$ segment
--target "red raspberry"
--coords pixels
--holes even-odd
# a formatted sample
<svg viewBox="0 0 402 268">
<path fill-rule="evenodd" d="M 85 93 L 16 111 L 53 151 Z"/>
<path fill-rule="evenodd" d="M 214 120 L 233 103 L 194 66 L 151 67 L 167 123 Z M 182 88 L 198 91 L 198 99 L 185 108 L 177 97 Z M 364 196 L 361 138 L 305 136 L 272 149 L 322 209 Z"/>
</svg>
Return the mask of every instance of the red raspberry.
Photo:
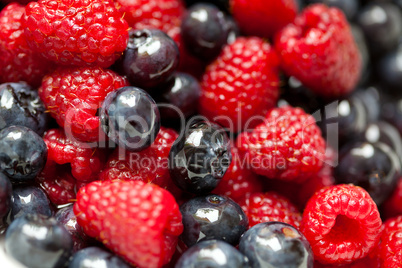
<svg viewBox="0 0 402 268">
<path fill-rule="evenodd" d="M 96 67 L 83 67 L 79 68 L 59 68 L 52 73 L 44 77 L 41 88 L 39 88 L 39 95 L 52 116 L 56 119 L 58 124 L 65 129 L 66 133 L 71 134 L 76 140 L 93 142 L 99 140 L 101 131 L 99 128 L 100 124 L 98 116 L 96 116 L 97 110 L 101 105 L 107 94 L 117 89 L 128 85 L 127 80 L 110 70 L 106 70 Z"/>
<path fill-rule="evenodd" d="M 275 39 L 275 46 L 282 59 L 282 66 L 284 70 L 288 75 L 293 76 L 300 80 L 303 84 L 318 94 L 324 97 L 336 97 L 346 95 L 354 89 L 360 77 L 361 69 L 361 57 L 358 49 L 353 37 L 348 23 L 342 11 L 336 8 L 329 8 L 322 4 L 316 4 L 308 7 L 297 17 L 293 23 L 288 25 L 278 33 Z"/>
<path fill-rule="evenodd" d="M 392 194 L 384 203 L 382 209 L 383 207 L 383 216 L 385 216 L 385 218 L 389 218 L 397 216 L 402 215 L 402 178 L 399 180 L 395 190 L 394 190 Z"/>
<path fill-rule="evenodd" d="M 37 2 L 31 2 L 26 7 L 23 23 L 25 27 L 25 37 L 30 47 L 40 53 L 45 57 L 59 64 L 66 65 L 109 67 L 118 59 L 127 46 L 128 38 L 128 25 L 123 16 L 114 5 L 114 2 L 110 0 L 65 0 L 61 1 L 45 0 L 40 0 Z"/>
<path fill-rule="evenodd" d="M 269 44 L 262 39 L 255 37 L 240 37 L 233 43 L 224 47 L 220 55 L 214 62 L 209 65 L 202 79 L 202 89 L 199 106 L 202 114 L 234 132 L 238 132 L 246 127 L 252 127 L 256 125 L 255 116 L 263 117 L 269 109 L 275 107 L 279 92 L 278 86 L 279 82 L 278 72 L 279 60 L 276 54 Z M 252 120 L 250 125 L 246 123 L 250 120 Z"/>
<path fill-rule="evenodd" d="M 135 266 L 142 267 L 160 267 L 169 262 L 175 250 L 178 238 L 183 229 L 182 218 L 179 208 L 173 196 L 167 191 L 155 185 L 137 181 L 127 181 L 115 180 L 113 181 L 101 181 L 93 182 L 80 189 L 77 195 L 77 201 L 74 205 L 74 212 L 77 216 L 78 223 L 89 236 L 97 238 L 107 247 Z"/>
<path fill-rule="evenodd" d="M 299 228 L 301 220 L 301 215 L 297 208 L 292 204 L 289 200 L 282 196 L 273 192 L 269 192 L 265 193 L 253 193 L 239 201 L 239 205 L 240 205 L 247 216 L 249 220 L 249 227 L 253 226 L 260 223 L 272 221 L 278 221 L 290 224 L 297 228 Z"/>
<path fill-rule="evenodd" d="M 381 267 L 397 268 L 401 268 L 402 258 L 402 216 L 397 216 L 399 217 L 389 219 L 384 223 L 383 227 L 383 231 L 381 235 L 381 240 L 377 251 L 377 255 L 381 264 Z"/>
<path fill-rule="evenodd" d="M 347 264 L 367 256 L 377 245 L 381 229 L 381 219 L 376 205 L 367 192 L 362 188 L 351 185 L 338 185 L 325 188 L 316 193 L 308 202 L 304 211 L 300 229 L 310 243 L 314 254 L 315 259 L 323 263 L 336 264 Z"/>
<path fill-rule="evenodd" d="M 140 180 L 144 182 L 151 182 L 172 192 L 175 196 L 181 192 L 172 181 L 169 173 L 168 164 L 168 159 L 170 148 L 178 137 L 178 135 L 174 130 L 161 127 L 161 128 L 153 144 L 145 150 L 138 152 L 131 152 L 126 150 L 122 151 L 118 148 L 113 153 L 108 160 L 100 176 L 100 180 Z"/>
<path fill-rule="evenodd" d="M 249 1 L 241 0 L 230 0 L 231 11 L 239 27 L 245 34 L 266 37 L 271 37 L 279 30 L 289 23 L 293 21 L 296 16 L 298 8 L 295 0 L 277 0 L 273 1 L 259 0 L 253 0 Z"/>
<path fill-rule="evenodd" d="M 24 14 L 25 8 L 17 3 L 13 3 L 6 6 L 0 13 L 0 83 L 25 81 L 34 87 L 39 86 L 43 77 L 51 68 L 51 64 L 46 60 L 29 48 L 24 35 L 24 28 L 22 25 L 22 15 Z"/>
<path fill-rule="evenodd" d="M 51 129 L 45 133 L 43 138 L 48 148 L 48 161 L 53 161 L 60 165 L 71 163 L 71 172 L 74 178 L 81 181 L 91 181 L 99 179 L 99 174 L 106 161 L 106 152 L 96 147 L 94 148 L 85 143 L 73 141 L 66 137 L 63 131 L 59 129 Z"/>
<path fill-rule="evenodd" d="M 257 173 L 273 179 L 291 180 L 301 182 L 319 172 L 323 164 L 320 157 L 324 157 L 325 146 L 325 142 L 321 135 L 321 132 L 312 116 L 308 115 L 301 109 L 288 106 L 276 108 L 269 111 L 264 122 L 256 127 L 252 132 L 245 132 L 238 136 L 237 141 L 237 145 L 240 151 L 245 154 L 249 165 Z"/>
<path fill-rule="evenodd" d="M 259 177 L 259 176 L 254 173 L 247 167 L 247 163 L 244 161 L 244 157 L 241 156 L 238 151 L 234 144 L 231 144 L 231 150 L 232 160 L 230 165 L 228 169 L 222 179 L 218 185 L 214 190 L 213 193 L 229 197 L 235 201 L 238 201 L 248 194 L 258 192 L 262 192 L 263 189 L 262 182 Z"/>
</svg>

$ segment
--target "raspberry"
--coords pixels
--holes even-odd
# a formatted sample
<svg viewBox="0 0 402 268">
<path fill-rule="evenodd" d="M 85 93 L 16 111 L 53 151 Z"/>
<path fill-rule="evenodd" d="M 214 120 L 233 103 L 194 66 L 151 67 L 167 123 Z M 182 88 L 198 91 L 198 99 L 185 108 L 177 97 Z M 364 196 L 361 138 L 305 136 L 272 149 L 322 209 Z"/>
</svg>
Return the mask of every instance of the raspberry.
<svg viewBox="0 0 402 268">
<path fill-rule="evenodd" d="M 22 25 L 22 18 L 25 8 L 17 3 L 13 3 L 6 6 L 0 13 L 0 55 L 1 59 L 0 64 L 0 83 L 25 81 L 32 86 L 39 86 L 43 77 L 52 67 L 50 63 L 39 55 L 29 48 L 24 36 L 24 28 Z"/>
<path fill-rule="evenodd" d="M 39 88 L 39 95 L 52 116 L 55 118 L 60 126 L 65 128 L 66 132 L 81 141 L 87 141 L 94 142 L 100 139 L 99 134 L 102 133 L 99 128 L 100 124 L 99 119 L 96 115 L 98 109 L 108 93 L 129 84 L 126 79 L 118 75 L 112 71 L 96 67 L 80 67 L 78 68 L 58 68 L 52 73 L 44 77 L 41 88 Z"/>
<path fill-rule="evenodd" d="M 233 143 L 231 146 L 232 161 L 228 169 L 216 188 L 214 189 L 213 193 L 229 197 L 235 201 L 238 201 L 248 194 L 257 192 L 261 192 L 263 188 L 262 183 L 258 175 L 255 174 L 247 167 L 243 157 L 239 154 L 238 150 Z"/>
<path fill-rule="evenodd" d="M 199 105 L 200 113 L 213 120 L 234 132 L 240 131 L 246 126 L 254 127 L 256 123 L 253 117 L 260 116 L 264 116 L 270 108 L 275 107 L 279 92 L 278 86 L 279 82 L 278 72 L 279 60 L 276 54 L 269 44 L 262 39 L 255 37 L 241 37 L 231 44 L 224 47 L 219 57 L 212 63 L 208 66 L 201 83 L 202 89 Z"/>
<path fill-rule="evenodd" d="M 380 233 L 382 222 L 376 205 L 369 195 L 364 189 L 357 186 L 349 185 L 338 185 L 325 188 L 316 193 L 308 202 L 304 211 L 300 229 L 310 243 L 316 260 L 322 263 L 335 264 L 346 264 L 366 257 L 373 248 L 377 245 Z"/>
<path fill-rule="evenodd" d="M 253 193 L 239 201 L 239 205 L 241 206 L 243 210 L 246 214 L 249 220 L 249 228 L 260 223 L 272 221 L 277 221 L 287 223 L 292 225 L 297 228 L 300 226 L 301 219 L 301 215 L 296 207 L 288 200 L 280 195 L 273 192 L 269 192 L 265 193 Z"/>
<path fill-rule="evenodd" d="M 290 76 L 294 76 L 306 86 L 319 95 L 330 98 L 346 95 L 354 89 L 360 77 L 361 69 L 361 57 L 346 19 L 342 12 L 336 8 L 329 8 L 322 4 L 316 4 L 308 7 L 290 24 L 280 31 L 275 38 L 276 51 L 280 54 L 284 71 Z"/>
<path fill-rule="evenodd" d="M 170 149 L 178 135 L 174 130 L 161 127 L 161 128 L 153 144 L 145 150 L 138 152 L 122 151 L 118 148 L 114 151 L 108 160 L 100 176 L 100 180 L 139 180 L 145 182 L 151 182 L 172 192 L 175 196 L 182 192 L 174 184 L 170 177 L 168 166 L 168 157 Z"/>
<path fill-rule="evenodd" d="M 395 217 L 401 215 L 402 215 L 402 179 L 399 179 L 398 183 L 395 189 L 391 195 L 384 203 L 382 207 L 383 209 L 383 215 L 387 218 Z"/>
<path fill-rule="evenodd" d="M 257 0 L 246 1 L 242 0 L 230 0 L 231 11 L 239 27 L 245 34 L 266 37 L 271 37 L 279 30 L 289 23 L 293 21 L 296 16 L 298 7 L 295 0 L 277 0 L 273 1 Z"/>
<path fill-rule="evenodd" d="M 111 66 L 120 56 L 125 49 L 128 41 L 128 24 L 122 17 L 122 15 L 114 5 L 114 2 L 109 0 L 66 0 L 62 1 L 44 0 L 40 0 L 37 2 L 32 2 L 27 5 L 23 19 L 23 23 L 25 27 L 25 37 L 30 47 L 45 57 L 59 64 L 65 65 L 88 66 L 96 66 L 105 68 Z"/>
<path fill-rule="evenodd" d="M 82 226 L 86 234 L 99 240 L 107 247 L 132 264 L 141 267 L 160 267 L 168 262 L 174 253 L 179 235 L 183 232 L 182 218 L 177 204 L 173 196 L 167 191 L 153 184 L 149 184 L 139 181 L 127 181 L 115 180 L 93 182 L 80 189 L 77 195 L 77 201 L 74 205 L 74 212 L 77 217 L 78 224 Z"/>
<path fill-rule="evenodd" d="M 399 217 L 389 219 L 384 223 L 383 228 L 384 229 L 381 235 L 381 240 L 377 251 L 377 255 L 380 261 L 382 267 L 398 268 L 401 267 L 402 259 L 402 216 L 397 216 Z"/>
<path fill-rule="evenodd" d="M 93 148 L 85 143 L 80 143 L 69 139 L 61 129 L 51 129 L 45 133 L 43 138 L 48 148 L 48 161 L 53 161 L 60 165 L 67 164 L 67 163 L 71 164 L 71 173 L 75 179 L 82 181 L 91 181 L 99 179 L 99 174 L 106 161 L 106 156 L 104 151 L 98 148 Z"/>
<path fill-rule="evenodd" d="M 251 132 L 245 132 L 238 136 L 237 141 L 237 145 L 240 151 L 244 153 L 249 165 L 258 174 L 274 179 L 289 180 L 301 182 L 317 173 L 321 168 L 323 164 L 319 157 L 324 156 L 325 146 L 325 142 L 321 135 L 321 132 L 312 116 L 308 115 L 301 109 L 288 106 L 276 108 L 269 111 L 264 122 L 259 125 Z"/>
</svg>

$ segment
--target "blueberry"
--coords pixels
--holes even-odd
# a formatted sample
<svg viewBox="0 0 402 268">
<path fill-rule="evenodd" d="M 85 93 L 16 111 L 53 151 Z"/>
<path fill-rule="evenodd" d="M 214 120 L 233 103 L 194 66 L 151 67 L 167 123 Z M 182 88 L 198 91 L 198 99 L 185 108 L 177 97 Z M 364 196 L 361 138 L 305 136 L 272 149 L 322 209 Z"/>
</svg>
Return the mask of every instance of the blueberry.
<svg viewBox="0 0 402 268">
<path fill-rule="evenodd" d="M 158 104 L 160 110 L 160 114 L 162 119 L 170 120 L 175 119 L 181 119 L 196 114 L 197 110 L 198 100 L 200 95 L 201 89 L 199 84 L 197 80 L 192 76 L 188 74 L 184 73 L 177 72 L 169 85 L 164 88 L 162 92 L 158 92 L 157 97 L 156 95 L 155 100 Z"/>
<path fill-rule="evenodd" d="M 249 260 L 252 268 L 269 267 L 304 268 L 313 268 L 313 254 L 310 246 L 306 238 L 297 230 L 292 226 L 288 224 L 280 222 L 267 222 L 258 224 L 249 229 L 242 237 L 239 245 L 239 249 Z"/>
<path fill-rule="evenodd" d="M 230 13 L 229 11 L 230 7 L 229 4 L 229 0 L 185 0 L 186 5 L 189 7 L 198 3 L 209 3 L 214 5 L 219 8 L 219 9 L 228 13 Z"/>
<path fill-rule="evenodd" d="M 228 168 L 231 161 L 230 142 L 228 136 L 221 127 L 213 123 L 205 121 L 201 121 L 190 125 L 186 130 L 175 142 L 171 148 L 169 155 L 169 168 L 172 179 L 177 186 L 183 190 L 196 194 L 207 193 L 213 190 L 218 184 Z"/>
<path fill-rule="evenodd" d="M 395 99 L 385 96 L 381 101 L 381 118 L 389 123 L 398 129 L 399 132 L 402 136 L 402 99 Z"/>
<path fill-rule="evenodd" d="M 11 183 L 8 178 L 4 174 L 0 173 L 0 218 L 2 218 L 7 214 L 10 209 L 12 200 L 12 187 Z"/>
<path fill-rule="evenodd" d="M 217 240 L 210 240 L 198 243 L 185 251 L 176 264 L 174 268 L 196 268 L 200 267 L 219 268 L 241 268 L 248 267 L 248 259 L 235 248 L 229 244 L 225 242 Z"/>
<path fill-rule="evenodd" d="M 132 85 L 148 90 L 165 83 L 172 76 L 178 65 L 179 61 L 179 51 L 175 42 L 166 34 L 160 30 L 152 29 L 145 29 L 141 30 L 129 30 L 129 39 L 127 47 L 122 56 L 115 65 L 118 72 L 127 77 Z"/>
<path fill-rule="evenodd" d="M 358 10 L 359 6 L 359 1 L 357 0 L 306 0 L 306 4 L 322 3 L 328 6 L 335 7 L 336 7 L 342 10 L 346 16 L 348 20 L 351 20 L 355 15 Z"/>
<path fill-rule="evenodd" d="M 363 89 L 359 89 L 354 92 L 353 95 L 354 98 L 360 99 L 365 109 L 367 117 L 367 121 L 370 122 L 375 122 L 379 120 L 380 119 L 381 109 L 381 94 L 379 91 L 379 89 L 373 86 Z"/>
<path fill-rule="evenodd" d="M 13 189 L 11 210 L 9 216 L 11 221 L 15 219 L 23 216 L 27 214 L 39 214 L 44 215 L 49 217 L 52 216 L 53 212 L 50 201 L 46 194 L 41 188 L 34 186 L 20 186 Z"/>
<path fill-rule="evenodd" d="M 186 14 L 183 18 L 181 26 L 181 33 L 183 42 L 189 52 L 200 59 L 208 61 L 212 60 L 218 56 L 223 46 L 232 41 L 238 36 L 238 30 L 236 24 L 214 5 L 205 3 L 199 3 L 189 8 Z"/>
<path fill-rule="evenodd" d="M 395 187 L 398 180 L 401 174 L 401 163 L 397 154 L 386 144 L 378 142 L 372 144 L 367 142 L 352 142 L 342 147 L 339 157 L 339 164 L 335 169 L 334 175 L 337 183 L 351 183 L 365 188 L 374 201 L 379 205 L 387 198 Z"/>
<path fill-rule="evenodd" d="M 54 217 L 57 221 L 59 223 L 64 226 L 71 236 L 73 243 L 73 252 L 80 250 L 88 246 L 92 242 L 91 238 L 87 236 L 80 225 L 78 225 L 76 217 L 73 211 L 73 205 L 69 205 L 69 206 L 62 208 L 58 210 Z"/>
<path fill-rule="evenodd" d="M 6 232 L 5 241 L 5 246 L 6 252 L 21 263 L 30 267 L 31 268 L 50 268 L 63 267 L 67 262 L 71 254 L 72 245 L 72 241 L 70 236 L 63 226 L 59 225 L 55 219 L 46 217 L 42 215 L 30 214 L 19 218 L 12 222 Z"/>
<path fill-rule="evenodd" d="M 388 87 L 392 88 L 398 95 L 402 84 L 402 68 L 401 64 L 402 58 L 402 44 L 400 47 L 393 51 L 382 57 L 378 65 L 378 73 L 379 77 L 384 84 Z"/>
<path fill-rule="evenodd" d="M 184 231 L 179 238 L 189 247 L 201 241 L 219 239 L 236 246 L 242 234 L 247 230 L 248 224 L 248 218 L 238 204 L 229 198 L 217 195 L 209 195 L 205 196 L 201 196 L 190 199 L 179 208 L 183 218 Z"/>
<path fill-rule="evenodd" d="M 47 147 L 42 138 L 31 129 L 21 126 L 10 126 L 0 131 L 0 169 L 9 177 L 12 182 L 20 182 L 33 181 L 36 176 L 41 172 L 45 165 L 47 157 Z"/>
<path fill-rule="evenodd" d="M 103 268 L 127 268 L 132 267 L 125 263 L 122 259 L 115 255 L 109 252 L 97 247 L 89 247 L 79 251 L 74 254 L 68 267 L 71 268 L 98 268 L 96 267 Z"/>
<path fill-rule="evenodd" d="M 20 82 L 18 83 L 5 83 L 0 85 L 0 130 L 13 125 L 25 126 L 31 129 L 40 135 L 44 134 L 48 119 L 47 113 L 46 115 L 44 105 L 40 99 L 36 90 L 33 90 L 29 85 L 24 82 Z"/>
<path fill-rule="evenodd" d="M 110 93 L 106 97 L 100 109 L 100 120 L 102 128 L 109 138 L 121 147 L 131 151 L 140 151 L 150 146 L 154 141 L 160 129 L 160 116 L 158 108 L 155 102 L 148 93 L 141 89 L 135 87 L 127 86 Z"/>
</svg>

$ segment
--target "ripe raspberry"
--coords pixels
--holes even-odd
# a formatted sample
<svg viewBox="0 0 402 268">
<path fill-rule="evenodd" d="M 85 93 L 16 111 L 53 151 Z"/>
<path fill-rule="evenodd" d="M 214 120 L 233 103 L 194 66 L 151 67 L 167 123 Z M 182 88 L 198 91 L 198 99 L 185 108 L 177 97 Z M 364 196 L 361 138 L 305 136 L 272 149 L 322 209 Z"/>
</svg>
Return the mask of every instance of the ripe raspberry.
<svg viewBox="0 0 402 268">
<path fill-rule="evenodd" d="M 277 34 L 275 41 L 276 50 L 280 54 L 284 71 L 290 76 L 294 76 L 306 86 L 319 95 L 330 98 L 346 95 L 354 89 L 360 77 L 361 69 L 361 57 L 358 49 L 351 32 L 348 22 L 342 12 L 336 8 L 329 8 L 322 4 L 316 4 L 308 7 L 295 19 L 293 23 L 288 25 Z"/>
<path fill-rule="evenodd" d="M 52 67 L 50 63 L 32 50 L 28 45 L 23 34 L 24 28 L 22 25 L 22 18 L 25 8 L 17 3 L 13 3 L 6 6 L 0 13 L 0 83 L 25 81 L 34 87 L 39 86 L 43 77 Z"/>
<path fill-rule="evenodd" d="M 395 189 L 391 195 L 384 203 L 382 207 L 383 209 L 383 216 L 386 218 L 396 217 L 397 216 L 402 215 L 402 178 L 400 179 L 399 179 L 398 183 Z"/>
<path fill-rule="evenodd" d="M 53 161 L 60 165 L 67 164 L 67 163 L 71 164 L 71 173 L 75 179 L 83 181 L 91 181 L 99 179 L 99 174 L 106 161 L 106 152 L 98 148 L 94 148 L 85 143 L 81 143 L 76 141 L 70 140 L 61 129 L 51 129 L 45 133 L 43 138 L 48 148 L 48 161 Z"/>
<path fill-rule="evenodd" d="M 257 0 L 246 1 L 242 0 L 230 0 L 231 11 L 239 27 L 245 34 L 266 37 L 271 37 L 279 30 L 289 23 L 293 21 L 296 16 L 298 8 L 295 0 L 277 0 L 273 1 Z"/>
<path fill-rule="evenodd" d="M 175 196 L 181 192 L 170 178 L 168 166 L 168 159 L 170 148 L 178 137 L 178 135 L 174 130 L 161 127 L 159 132 L 153 144 L 145 150 L 138 152 L 131 152 L 126 150 L 122 151 L 118 148 L 114 151 L 108 160 L 100 176 L 100 180 L 139 180 L 145 182 L 151 182 L 172 192 Z"/>
<path fill-rule="evenodd" d="M 383 231 L 381 235 L 381 240 L 379 246 L 377 250 L 377 255 L 379 259 L 381 266 L 382 267 L 397 268 L 401 267 L 402 259 L 402 216 L 397 216 L 399 217 L 392 218 L 386 221 L 383 226 Z"/>
<path fill-rule="evenodd" d="M 316 193 L 308 202 L 304 211 L 300 229 L 310 243 L 316 260 L 323 263 L 336 264 L 346 264 L 366 257 L 373 248 L 377 245 L 381 229 L 381 219 L 376 205 L 367 192 L 362 188 L 351 185 L 338 185 L 325 188 Z"/>
<path fill-rule="evenodd" d="M 60 126 L 65 128 L 66 133 L 71 134 L 75 138 L 81 141 L 88 141 L 92 142 L 100 140 L 99 134 L 103 133 L 99 128 L 100 124 L 98 116 L 96 116 L 97 110 L 100 106 L 108 93 L 129 84 L 126 79 L 109 70 L 105 70 L 97 67 L 92 68 L 86 67 L 80 68 L 58 68 L 52 73 L 44 77 L 41 88 L 39 88 L 39 95 L 52 116 L 55 118 Z"/>
<path fill-rule="evenodd" d="M 112 1 L 108 0 L 67 0 L 63 1 L 43 0 L 36 2 L 32 2 L 27 5 L 23 19 L 23 23 L 25 27 L 25 37 L 30 47 L 38 52 L 45 57 L 59 64 L 65 65 L 88 66 L 97 66 L 105 68 L 111 66 L 126 48 L 128 40 L 128 25 Z"/>
<path fill-rule="evenodd" d="M 241 156 L 238 151 L 234 144 L 231 144 L 231 150 L 232 160 L 230 165 L 228 169 L 218 185 L 214 190 L 213 193 L 229 197 L 237 202 L 241 199 L 248 194 L 259 192 L 262 192 L 263 189 L 262 182 L 259 177 L 259 176 L 254 173 L 247 167 L 247 163 L 244 161 L 244 157 Z"/>
<path fill-rule="evenodd" d="M 116 180 L 112 181 L 101 181 L 93 182 L 80 189 L 77 195 L 77 201 L 74 205 L 74 212 L 77 216 L 78 223 L 89 236 L 97 238 L 107 247 L 134 265 L 140 267 L 160 267 L 169 261 L 175 250 L 178 238 L 183 229 L 181 213 L 173 196 L 167 191 L 155 185 L 137 181 L 127 181 Z"/>
<path fill-rule="evenodd" d="M 237 146 L 242 153 L 245 153 L 249 164 L 256 173 L 274 179 L 291 180 L 301 182 L 317 173 L 321 168 L 323 164 L 320 158 L 324 156 L 325 146 L 325 142 L 321 135 L 321 132 L 312 116 L 308 115 L 301 109 L 288 106 L 276 108 L 269 111 L 264 122 L 259 125 L 251 132 L 245 132 L 238 136 L 237 141 Z"/>
<path fill-rule="evenodd" d="M 212 63 L 208 66 L 201 83 L 202 89 L 199 106 L 200 113 L 234 132 L 242 130 L 245 126 L 252 127 L 256 125 L 256 120 L 252 120 L 254 116 L 264 116 L 270 108 L 275 107 L 279 92 L 278 86 L 279 82 L 278 72 L 279 60 L 276 54 L 269 44 L 262 39 L 255 37 L 241 37 L 231 44 L 224 47 L 219 57 Z M 247 125 L 249 119 L 251 124 Z"/>
<path fill-rule="evenodd" d="M 249 220 L 249 227 L 253 226 L 260 223 L 272 221 L 278 221 L 290 224 L 297 228 L 299 228 L 301 220 L 301 215 L 297 208 L 292 204 L 289 200 L 282 196 L 273 192 L 269 192 L 265 193 L 253 193 L 239 201 L 239 205 L 240 205 L 247 216 Z"/>
</svg>

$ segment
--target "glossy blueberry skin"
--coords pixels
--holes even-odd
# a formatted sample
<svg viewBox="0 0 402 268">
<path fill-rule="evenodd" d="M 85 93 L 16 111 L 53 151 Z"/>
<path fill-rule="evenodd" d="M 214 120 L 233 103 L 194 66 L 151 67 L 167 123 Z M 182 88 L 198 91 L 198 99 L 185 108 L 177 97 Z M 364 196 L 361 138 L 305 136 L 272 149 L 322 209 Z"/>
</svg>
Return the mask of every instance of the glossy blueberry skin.
<svg viewBox="0 0 402 268">
<path fill-rule="evenodd" d="M 127 86 L 110 93 L 106 97 L 100 109 L 100 121 L 103 130 L 110 139 L 123 148 L 130 151 L 140 151 L 150 146 L 154 141 L 160 129 L 160 114 L 157 105 L 150 95 L 143 90 L 135 87 Z"/>
<path fill-rule="evenodd" d="M 197 268 L 201 267 L 218 268 L 241 268 L 248 267 L 248 261 L 246 257 L 242 254 L 234 247 L 227 243 L 223 241 L 215 240 L 211 240 L 207 241 L 203 241 L 196 244 L 184 252 L 176 264 L 174 268 Z"/>
<path fill-rule="evenodd" d="M 17 218 L 23 217 L 28 214 L 39 214 L 50 217 L 54 213 L 49 199 L 45 193 L 41 188 L 34 186 L 20 186 L 13 189 L 11 210 L 9 216 L 11 221 Z"/>
<path fill-rule="evenodd" d="M 109 252 L 97 247 L 89 247 L 79 251 L 74 254 L 68 267 L 69 268 L 89 268 L 93 267 L 112 268 L 130 268 L 131 266 L 125 263 L 122 259 L 115 255 Z"/>
<path fill-rule="evenodd" d="M 250 267 L 255 268 L 269 267 L 276 268 L 284 267 L 289 268 L 313 268 L 313 254 L 310 246 L 306 238 L 297 230 L 292 226 L 288 224 L 280 222 L 267 222 L 258 224 L 249 229 L 241 238 L 239 246 L 239 250 L 249 259 Z"/>
<path fill-rule="evenodd" d="M 216 124 L 206 121 L 201 121 L 192 124 L 186 129 L 185 133 L 182 133 L 172 146 L 169 155 L 169 170 L 173 181 L 178 187 L 185 191 L 196 194 L 203 194 L 212 191 L 219 183 L 229 166 L 231 161 L 230 142 L 228 136 L 221 127 Z"/>
<path fill-rule="evenodd" d="M 355 98 L 359 99 L 362 103 L 365 109 L 367 117 L 367 121 L 370 122 L 375 122 L 379 120 L 381 115 L 381 96 L 380 89 L 374 86 L 369 86 L 369 87 L 362 89 L 357 89 L 353 94 L 353 98 Z"/>
<path fill-rule="evenodd" d="M 355 15 L 358 10 L 359 6 L 359 4 L 358 0 L 306 0 L 306 3 L 309 4 L 322 3 L 328 6 L 332 7 L 336 7 L 342 10 L 346 16 L 348 20 L 352 19 Z"/>
<path fill-rule="evenodd" d="M 35 214 L 30 214 L 19 218 L 12 222 L 6 232 L 5 241 L 5 248 L 7 253 L 23 264 L 31 268 L 50 268 L 63 267 L 66 263 L 71 255 L 72 243 L 71 237 L 62 225 L 58 224 L 54 218 L 47 218 L 46 216 Z"/>
<path fill-rule="evenodd" d="M 18 83 L 5 83 L 0 85 L 0 129 L 3 129 L 9 126 L 16 125 L 28 127 L 40 135 L 44 133 L 47 123 L 49 118 L 45 112 L 45 107 L 38 95 L 37 91 L 32 89 L 29 85 L 24 82 L 20 82 Z"/>
<path fill-rule="evenodd" d="M 147 90 L 165 83 L 172 75 L 178 66 L 179 60 L 179 51 L 175 42 L 166 34 L 160 30 L 152 29 L 145 29 L 141 30 L 129 30 L 129 39 L 127 47 L 122 56 L 117 62 L 116 65 L 117 71 L 127 77 L 132 85 Z"/>
<path fill-rule="evenodd" d="M 400 63 L 402 59 L 402 45 L 400 45 L 398 49 L 392 51 L 380 59 L 378 66 L 378 75 L 381 80 L 387 87 L 391 87 L 394 91 L 399 93 L 400 89 L 402 86 L 402 67 Z"/>
<path fill-rule="evenodd" d="M 208 61 L 212 60 L 218 56 L 223 46 L 230 42 L 235 40 L 236 36 L 238 36 L 238 30 L 233 20 L 231 20 L 221 11 L 214 5 L 205 3 L 204 3 L 200 3 L 190 7 L 185 15 L 184 15 L 181 26 L 181 33 L 183 42 L 189 52 L 200 59 Z"/>
<path fill-rule="evenodd" d="M 22 182 L 33 181 L 36 176 L 41 172 L 45 165 L 47 157 L 47 147 L 42 138 L 31 129 L 21 126 L 10 126 L 0 131 L 0 168 L 4 174 L 8 176 L 13 183 Z"/>
<path fill-rule="evenodd" d="M 218 240 L 222 240 L 235 246 L 238 243 L 241 236 L 248 228 L 248 218 L 238 204 L 229 198 L 217 195 L 209 195 L 192 198 L 179 208 L 183 218 L 184 231 L 179 238 L 189 247 L 201 241 L 217 239 Z"/>
<path fill-rule="evenodd" d="M 172 81 L 172 82 L 156 95 L 155 100 L 157 102 L 162 120 L 183 119 L 192 115 L 196 114 L 199 97 L 200 97 L 201 89 L 199 82 L 192 76 L 186 73 L 176 72 Z M 179 111 L 175 110 L 178 109 Z"/>
<path fill-rule="evenodd" d="M 73 252 L 77 252 L 77 251 L 89 246 L 92 241 L 92 239 L 86 235 L 81 226 L 78 225 L 76 217 L 73 211 L 73 206 L 69 204 L 69 206 L 62 208 L 58 210 L 54 217 L 59 224 L 63 225 L 70 234 L 73 242 Z"/>
<path fill-rule="evenodd" d="M 0 218 L 2 218 L 7 214 L 10 209 L 12 200 L 12 186 L 10 181 L 7 177 L 7 176 L 1 173 L 0 174 Z"/>
<path fill-rule="evenodd" d="M 368 192 L 377 205 L 380 205 L 391 193 L 401 175 L 401 162 L 397 154 L 386 144 L 379 142 L 375 143 L 359 142 L 354 142 L 348 144 L 342 148 L 339 157 L 339 163 L 335 170 L 334 175 L 337 183 L 351 183 L 362 187 Z"/>
</svg>

